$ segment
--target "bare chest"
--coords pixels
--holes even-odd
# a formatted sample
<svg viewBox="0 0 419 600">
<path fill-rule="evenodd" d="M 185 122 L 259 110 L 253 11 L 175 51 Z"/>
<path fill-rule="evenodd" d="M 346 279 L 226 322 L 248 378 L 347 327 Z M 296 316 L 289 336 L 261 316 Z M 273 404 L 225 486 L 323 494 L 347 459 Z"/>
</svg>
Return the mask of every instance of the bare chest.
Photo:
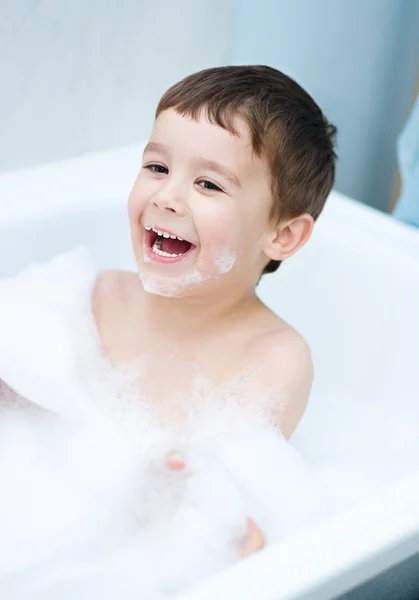
<svg viewBox="0 0 419 600">
<path fill-rule="evenodd" d="M 108 352 L 114 363 L 121 365 L 130 365 L 132 388 L 137 395 L 163 423 L 182 422 L 191 410 L 198 411 L 210 404 L 215 405 L 238 404 L 245 405 L 269 395 L 269 391 L 261 389 L 258 366 L 251 360 L 249 349 L 249 337 L 242 335 L 227 335 L 214 339 L 202 340 L 198 343 L 185 339 L 170 339 L 160 335 L 146 336 L 130 342 L 127 338 L 114 338 L 113 343 L 108 346 Z"/>
</svg>

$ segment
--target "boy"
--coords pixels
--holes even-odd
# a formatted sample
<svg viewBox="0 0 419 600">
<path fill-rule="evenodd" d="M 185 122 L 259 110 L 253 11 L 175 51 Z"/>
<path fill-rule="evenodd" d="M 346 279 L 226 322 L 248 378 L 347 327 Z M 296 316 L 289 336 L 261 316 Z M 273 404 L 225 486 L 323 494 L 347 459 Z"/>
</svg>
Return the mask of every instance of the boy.
<svg viewBox="0 0 419 600">
<path fill-rule="evenodd" d="M 135 364 L 142 356 L 147 358 L 147 370 L 140 382 L 141 400 L 147 399 L 150 413 L 163 425 L 183 424 L 191 410 L 197 409 L 195 389 L 197 372 L 206 377 L 205 395 L 218 395 L 225 404 L 231 395 L 224 390 L 234 390 L 234 401 L 255 412 L 264 411 L 288 439 L 302 416 L 312 385 L 312 366 L 309 349 L 300 335 L 259 301 L 255 292 L 260 276 L 272 272 L 307 242 L 334 182 L 335 167 L 334 138 L 336 132 L 307 93 L 291 79 L 273 68 L 262 66 L 232 66 L 205 70 L 184 79 L 166 92 L 159 103 L 152 133 L 143 155 L 143 163 L 129 198 L 129 214 L 133 246 L 139 272 L 104 272 L 95 283 L 92 300 L 95 322 L 104 353 L 116 364 Z M 246 555 L 263 546 L 263 533 L 249 520 L 247 537 L 241 550 Z M 170 469 L 184 469 L 183 458 L 172 452 L 167 458 Z M 14 390 L 36 402 L 23 388 Z M 63 277 L 71 281 L 71 273 L 64 268 Z M 0 372 L 11 389 L 14 382 Z M 63 274 L 60 261 L 52 268 Z M 62 291 L 64 298 L 78 295 Z M 17 382 L 20 370 L 13 371 Z"/>
<path fill-rule="evenodd" d="M 261 303 L 254 292 L 260 276 L 275 271 L 283 260 L 291 256 L 307 242 L 333 184 L 335 169 L 333 143 L 335 128 L 329 125 L 312 99 L 293 81 L 273 68 L 261 66 L 234 66 L 209 69 L 188 77 L 168 90 L 159 103 L 151 138 L 144 151 L 142 166 L 129 198 L 129 213 L 133 246 L 140 273 L 106 272 L 97 284 L 94 296 L 94 311 L 104 347 L 116 362 L 130 362 L 143 353 L 149 357 L 149 392 L 159 398 L 187 393 L 197 366 L 217 385 L 232 380 L 250 367 L 258 369 L 257 383 L 276 391 L 287 403 L 270 407 L 285 436 L 290 437 L 303 413 L 312 384 L 312 366 L 308 346 L 299 334 Z"/>
<path fill-rule="evenodd" d="M 329 124 L 314 101 L 297 83 L 273 68 L 262 66 L 232 66 L 207 69 L 186 78 L 166 91 L 157 108 L 155 124 L 144 152 L 142 165 L 128 201 L 132 240 L 139 273 L 106 272 L 97 283 L 94 295 L 94 313 L 104 349 L 117 364 L 129 362 L 147 354 L 147 395 L 160 418 L 181 422 L 188 407 L 177 399 L 188 397 L 197 368 L 206 374 L 214 388 L 233 381 L 246 371 L 253 373 L 243 402 L 265 405 L 287 439 L 291 436 L 304 411 L 312 383 L 312 364 L 308 345 L 295 330 L 265 307 L 254 292 L 261 275 L 276 271 L 282 261 L 295 253 L 305 244 L 332 188 L 335 174 L 334 127 Z M 251 525 L 246 553 L 263 545 L 261 533 Z M 182 460 L 174 455 L 168 461 L 173 468 L 183 468 Z"/>
</svg>

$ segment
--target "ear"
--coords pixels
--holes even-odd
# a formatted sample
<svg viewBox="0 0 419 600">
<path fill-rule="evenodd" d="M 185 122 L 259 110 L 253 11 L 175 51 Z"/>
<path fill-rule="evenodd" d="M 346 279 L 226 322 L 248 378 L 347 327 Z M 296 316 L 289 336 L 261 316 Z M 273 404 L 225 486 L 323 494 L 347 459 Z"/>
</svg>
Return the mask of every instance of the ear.
<svg viewBox="0 0 419 600">
<path fill-rule="evenodd" d="M 277 225 L 264 248 L 264 254 L 271 260 L 275 260 L 280 261 L 290 257 L 295 253 L 308 241 L 311 236 L 314 224 L 314 220 L 312 216 L 308 214 L 304 214 L 295 218 L 281 222 Z"/>
</svg>

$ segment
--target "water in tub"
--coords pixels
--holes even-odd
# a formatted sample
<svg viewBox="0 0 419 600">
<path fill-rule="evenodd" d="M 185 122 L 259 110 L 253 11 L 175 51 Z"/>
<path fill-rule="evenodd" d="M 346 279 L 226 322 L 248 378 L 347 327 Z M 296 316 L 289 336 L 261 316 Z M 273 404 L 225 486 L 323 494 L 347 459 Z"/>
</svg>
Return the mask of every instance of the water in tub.
<svg viewBox="0 0 419 600">
<path fill-rule="evenodd" d="M 285 441 L 264 416 L 243 407 L 243 397 L 250 373 L 243 373 L 236 381 L 215 392 L 203 374 L 198 372 L 188 402 L 188 415 L 182 427 L 159 427 L 138 384 L 147 372 L 146 357 L 124 372 L 111 366 L 101 353 L 91 312 L 89 287 L 95 278 L 95 269 L 87 252 L 79 251 L 55 259 L 47 268 L 33 268 L 20 280 L 0 282 L 1 373 L 7 382 L 19 381 L 20 398 L 4 383 L 0 389 L 0 594 L 2 600 L 24 599 L 164 598 L 237 561 L 237 547 L 246 530 L 247 517 L 251 515 L 265 533 L 268 544 L 285 538 L 376 490 L 409 467 L 415 434 L 412 415 L 395 413 L 391 406 L 378 406 L 360 399 L 331 398 L 323 413 L 310 409 L 292 444 Z M 185 469 L 169 470 L 164 456 L 175 447 L 185 460 Z M 232 256 L 219 263 L 223 269 L 234 262 Z"/>
</svg>

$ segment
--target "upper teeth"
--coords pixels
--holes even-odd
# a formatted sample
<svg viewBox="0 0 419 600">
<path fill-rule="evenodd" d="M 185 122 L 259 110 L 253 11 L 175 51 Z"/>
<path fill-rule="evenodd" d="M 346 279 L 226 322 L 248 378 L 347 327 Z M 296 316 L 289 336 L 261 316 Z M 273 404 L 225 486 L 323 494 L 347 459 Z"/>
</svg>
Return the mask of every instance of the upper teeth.
<svg viewBox="0 0 419 600">
<path fill-rule="evenodd" d="M 153 232 L 158 233 L 156 234 L 165 238 L 177 239 L 181 241 L 185 241 L 181 238 L 173 234 L 159 230 L 151 226 L 147 225 L 146 224 L 145 229 L 148 231 L 152 230 Z"/>
</svg>

